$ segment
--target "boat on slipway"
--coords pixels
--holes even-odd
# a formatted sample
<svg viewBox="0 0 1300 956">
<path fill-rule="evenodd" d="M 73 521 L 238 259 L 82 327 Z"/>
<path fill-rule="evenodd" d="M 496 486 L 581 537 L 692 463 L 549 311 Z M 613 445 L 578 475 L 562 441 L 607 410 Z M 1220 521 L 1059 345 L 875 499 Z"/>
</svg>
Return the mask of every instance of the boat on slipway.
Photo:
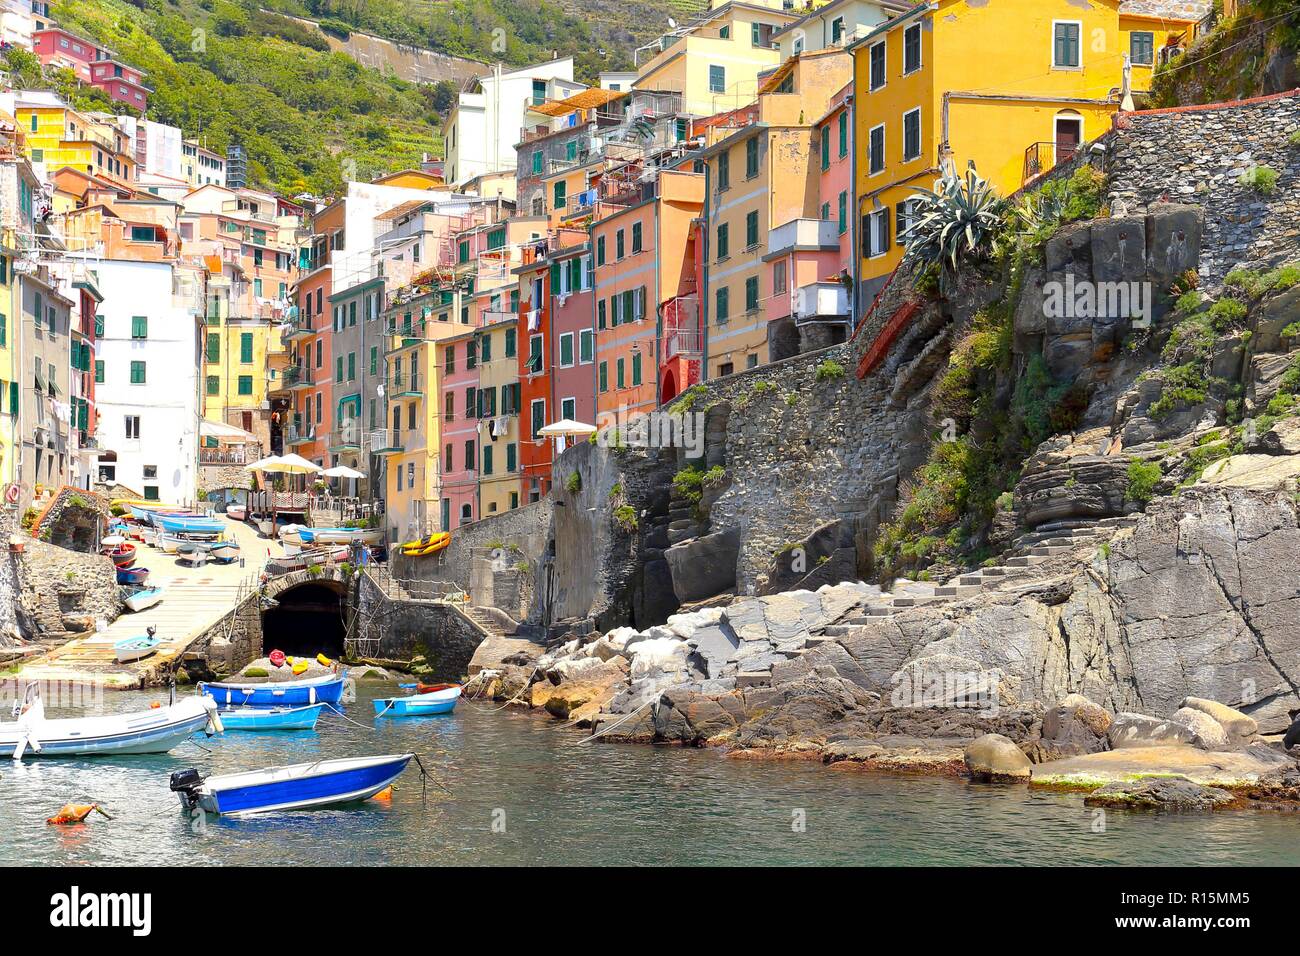
<svg viewBox="0 0 1300 956">
<path fill-rule="evenodd" d="M 233 817 L 242 817 L 271 812 L 310 809 L 346 804 L 365 800 L 386 789 L 403 773 L 414 753 L 368 757 L 334 759 L 204 778 L 196 769 L 177 771 L 170 777 L 170 789 L 177 794 L 184 810 L 199 808 L 208 813 Z"/>
<path fill-rule="evenodd" d="M 80 718 L 46 719 L 36 683 L 27 688 L 17 721 L 0 723 L 0 756 L 18 760 L 24 757 L 69 757 L 164 753 L 202 730 L 210 736 L 221 733 L 223 729 L 215 702 L 208 698 L 186 696 L 175 703 L 140 712 Z"/>
</svg>

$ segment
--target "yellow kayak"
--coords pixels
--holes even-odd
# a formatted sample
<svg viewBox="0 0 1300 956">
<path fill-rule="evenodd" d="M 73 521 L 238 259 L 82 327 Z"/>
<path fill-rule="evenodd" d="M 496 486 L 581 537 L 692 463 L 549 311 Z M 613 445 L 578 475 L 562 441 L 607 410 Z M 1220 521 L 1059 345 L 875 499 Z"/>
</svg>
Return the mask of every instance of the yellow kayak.
<svg viewBox="0 0 1300 956">
<path fill-rule="evenodd" d="M 449 532 L 437 532 L 432 534 L 426 539 L 403 543 L 400 548 L 401 554 L 409 557 L 431 555 L 445 548 L 450 544 L 451 536 Z"/>
</svg>

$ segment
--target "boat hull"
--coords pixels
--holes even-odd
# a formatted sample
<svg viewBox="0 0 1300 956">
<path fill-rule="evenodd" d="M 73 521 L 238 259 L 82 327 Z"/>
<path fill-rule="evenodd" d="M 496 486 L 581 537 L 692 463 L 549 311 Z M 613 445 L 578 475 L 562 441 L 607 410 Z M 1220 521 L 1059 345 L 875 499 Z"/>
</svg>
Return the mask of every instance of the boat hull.
<svg viewBox="0 0 1300 956">
<path fill-rule="evenodd" d="M 447 690 L 435 691 L 410 697 L 379 699 L 374 700 L 373 704 L 377 717 L 409 717 L 434 715 L 451 713 L 461 695 L 460 686 Z"/>
<path fill-rule="evenodd" d="M 254 708 L 242 708 L 221 712 L 223 726 L 228 731 L 249 731 L 310 730 L 314 729 L 325 704 L 320 703 L 303 707 L 262 709 Z"/>
<path fill-rule="evenodd" d="M 198 685 L 199 693 L 211 697 L 222 707 L 298 707 L 319 703 L 336 704 L 341 700 L 344 683 L 344 676 L 337 676 L 326 680 L 242 685 L 230 683 L 202 683 Z"/>
<path fill-rule="evenodd" d="M 367 799 L 390 786 L 405 770 L 414 755 L 404 754 L 370 761 L 335 760 L 265 772 L 261 774 L 240 774 L 211 778 L 204 783 L 197 796 L 199 804 L 206 812 L 233 817 L 242 817 L 274 812 L 310 809 L 347 804 Z M 301 770 L 308 766 L 316 768 L 310 775 L 285 777 L 290 773 Z"/>
<path fill-rule="evenodd" d="M 154 606 L 160 602 L 163 596 L 163 589 L 156 588 L 138 592 L 125 599 L 124 604 L 131 612 L 139 612 Z"/>
<path fill-rule="evenodd" d="M 110 717 L 42 721 L 27 730 L 10 723 L 0 724 L 0 757 L 13 757 L 18 748 L 33 734 L 40 747 L 39 751 L 27 743 L 23 757 L 71 757 L 152 754 L 165 753 L 210 725 L 215 734 L 222 728 L 215 709 L 192 697 L 174 705 L 155 710 Z"/>
</svg>

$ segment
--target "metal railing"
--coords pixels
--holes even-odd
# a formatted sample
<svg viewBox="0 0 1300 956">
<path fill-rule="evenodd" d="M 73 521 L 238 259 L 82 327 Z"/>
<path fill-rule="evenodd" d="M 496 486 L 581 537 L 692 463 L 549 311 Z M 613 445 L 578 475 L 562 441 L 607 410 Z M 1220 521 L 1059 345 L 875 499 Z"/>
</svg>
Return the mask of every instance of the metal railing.
<svg viewBox="0 0 1300 956">
<path fill-rule="evenodd" d="M 284 368 L 279 388 L 310 387 L 314 384 L 314 369 L 308 366 L 300 365 L 292 365 Z"/>
<path fill-rule="evenodd" d="M 1022 177 L 1022 182 L 1027 182 L 1051 170 L 1057 165 L 1071 161 L 1077 154 L 1080 147 L 1049 141 L 1031 143 L 1025 150 Z"/>
</svg>

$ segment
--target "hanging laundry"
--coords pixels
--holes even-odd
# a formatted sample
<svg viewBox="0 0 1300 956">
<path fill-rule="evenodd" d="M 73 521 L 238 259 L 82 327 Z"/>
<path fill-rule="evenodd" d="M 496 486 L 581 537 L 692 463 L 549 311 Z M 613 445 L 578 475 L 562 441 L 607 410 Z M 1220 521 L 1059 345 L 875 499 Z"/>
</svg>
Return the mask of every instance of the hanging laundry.
<svg viewBox="0 0 1300 956">
<path fill-rule="evenodd" d="M 540 325 L 540 309 L 532 309 L 527 314 L 527 326 L 530 331 L 536 331 Z"/>
</svg>

